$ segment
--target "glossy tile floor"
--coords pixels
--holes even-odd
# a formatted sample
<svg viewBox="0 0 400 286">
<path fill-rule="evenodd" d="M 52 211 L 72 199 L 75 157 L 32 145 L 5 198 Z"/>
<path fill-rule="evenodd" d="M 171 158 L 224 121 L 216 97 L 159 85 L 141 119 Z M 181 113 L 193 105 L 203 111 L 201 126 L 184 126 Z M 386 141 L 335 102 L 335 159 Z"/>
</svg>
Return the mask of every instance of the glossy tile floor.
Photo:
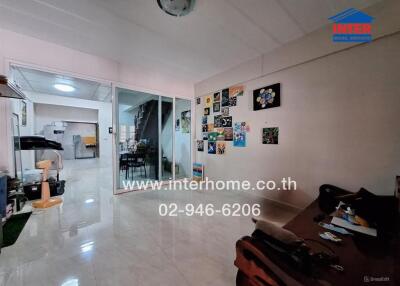
<svg viewBox="0 0 400 286">
<path fill-rule="evenodd" d="M 253 229 L 250 217 L 225 217 L 221 215 L 210 217 L 160 217 L 158 213 L 159 204 L 175 202 L 180 205 L 189 204 L 212 203 L 219 207 L 224 203 L 262 203 L 263 216 L 281 225 L 291 219 L 296 213 L 276 205 L 242 193 L 222 191 L 215 192 L 157 191 L 137 192 L 116 196 L 112 195 L 111 169 L 103 166 L 96 160 L 66 161 L 62 176 L 68 181 L 63 205 L 44 211 L 35 211 L 15 244 L 2 250 L 0 257 L 0 285 L 18 286 L 23 285 L 54 285 L 58 286 L 101 285 L 157 286 L 204 285 L 235 285 L 236 270 L 233 264 L 235 253 L 235 242 L 239 238 L 250 233 Z"/>
</svg>

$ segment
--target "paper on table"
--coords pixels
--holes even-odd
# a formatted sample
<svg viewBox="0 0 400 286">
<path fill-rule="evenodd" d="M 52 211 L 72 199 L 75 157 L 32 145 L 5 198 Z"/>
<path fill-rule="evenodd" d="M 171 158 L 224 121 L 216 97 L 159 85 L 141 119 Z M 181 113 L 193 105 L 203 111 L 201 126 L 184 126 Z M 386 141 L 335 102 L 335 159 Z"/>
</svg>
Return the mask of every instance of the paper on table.
<svg viewBox="0 0 400 286">
<path fill-rule="evenodd" d="M 377 235 L 377 231 L 376 229 L 362 226 L 355 225 L 350 223 L 343 219 L 337 217 L 333 217 L 332 221 L 330 222 L 333 224 L 347 229 L 365 234 L 376 237 Z"/>
</svg>

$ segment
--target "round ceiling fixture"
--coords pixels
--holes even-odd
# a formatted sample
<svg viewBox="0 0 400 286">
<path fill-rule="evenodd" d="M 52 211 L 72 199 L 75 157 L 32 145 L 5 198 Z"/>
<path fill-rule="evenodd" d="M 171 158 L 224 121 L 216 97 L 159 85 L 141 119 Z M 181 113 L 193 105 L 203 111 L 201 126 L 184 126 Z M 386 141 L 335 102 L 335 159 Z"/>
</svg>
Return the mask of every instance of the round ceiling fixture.
<svg viewBox="0 0 400 286">
<path fill-rule="evenodd" d="M 179 17 L 184 16 L 190 13 L 193 9 L 195 4 L 195 0 L 157 0 L 159 7 L 166 13 L 173 16 Z"/>
<path fill-rule="evenodd" d="M 63 92 L 71 92 L 75 91 L 75 88 L 73 86 L 65 84 L 55 84 L 54 87 L 56 89 Z"/>
</svg>

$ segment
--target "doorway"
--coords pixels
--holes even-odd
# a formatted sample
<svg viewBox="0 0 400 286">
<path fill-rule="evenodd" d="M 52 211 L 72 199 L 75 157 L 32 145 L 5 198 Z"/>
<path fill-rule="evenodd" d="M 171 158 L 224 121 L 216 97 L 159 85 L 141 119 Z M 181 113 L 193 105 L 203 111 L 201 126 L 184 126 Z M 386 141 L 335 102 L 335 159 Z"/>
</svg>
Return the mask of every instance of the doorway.
<svg viewBox="0 0 400 286">
<path fill-rule="evenodd" d="M 187 100 L 163 96 L 121 88 L 115 87 L 114 108 L 116 164 L 116 188 L 115 193 L 141 190 L 158 186 L 170 180 L 179 179 L 190 177 L 192 129 L 191 122 L 191 101 Z"/>
</svg>

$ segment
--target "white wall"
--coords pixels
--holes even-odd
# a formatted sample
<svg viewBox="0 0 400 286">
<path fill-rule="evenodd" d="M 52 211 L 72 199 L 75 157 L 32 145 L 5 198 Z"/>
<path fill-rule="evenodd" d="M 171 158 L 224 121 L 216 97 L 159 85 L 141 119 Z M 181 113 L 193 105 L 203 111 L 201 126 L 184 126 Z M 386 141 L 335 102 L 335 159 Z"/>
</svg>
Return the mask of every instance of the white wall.
<svg viewBox="0 0 400 286">
<path fill-rule="evenodd" d="M 112 165 L 112 135 L 108 133 L 108 128 L 112 126 L 112 104 L 110 103 L 94 101 L 50 95 L 46 94 L 40 94 L 32 92 L 26 92 L 26 94 L 32 102 L 40 104 L 46 104 L 70 107 L 83 108 L 93 110 L 92 112 L 83 113 L 75 114 L 69 112 L 70 110 L 64 113 L 63 120 L 85 120 L 85 118 L 91 121 L 95 118 L 95 114 L 98 114 L 99 134 L 99 144 L 100 160 L 102 164 L 108 165 Z M 65 108 L 61 107 L 60 108 L 65 110 Z"/>
<path fill-rule="evenodd" d="M 318 195 L 318 188 L 321 184 L 330 183 L 355 191 L 362 187 L 378 194 L 393 194 L 395 177 L 400 174 L 400 130 L 399 126 L 400 94 L 399 68 L 400 33 L 365 44 L 285 69 L 251 80 L 246 80 L 256 62 L 252 61 L 242 66 L 244 78 L 240 79 L 240 68 L 212 78 L 196 87 L 196 92 L 210 92 L 219 90 L 237 82 L 244 82 L 246 89 L 245 96 L 238 98 L 238 106 L 230 108 L 234 122 L 247 121 L 250 125 L 247 148 L 235 148 L 229 142 L 225 156 L 211 155 L 197 152 L 197 160 L 204 162 L 206 175 L 213 179 L 248 179 L 254 182 L 258 180 L 279 180 L 289 176 L 297 180 L 298 190 L 289 193 L 285 191 L 262 193 L 266 197 L 299 207 L 303 207 Z M 252 90 L 278 82 L 281 83 L 281 107 L 259 111 L 252 111 Z M 280 127 L 279 145 L 262 145 L 261 140 L 261 131 L 263 127 Z M 196 137 L 201 140 L 201 117 L 203 113 L 203 105 L 196 105 Z M 252 78 L 258 74 L 255 70 Z"/>
</svg>

